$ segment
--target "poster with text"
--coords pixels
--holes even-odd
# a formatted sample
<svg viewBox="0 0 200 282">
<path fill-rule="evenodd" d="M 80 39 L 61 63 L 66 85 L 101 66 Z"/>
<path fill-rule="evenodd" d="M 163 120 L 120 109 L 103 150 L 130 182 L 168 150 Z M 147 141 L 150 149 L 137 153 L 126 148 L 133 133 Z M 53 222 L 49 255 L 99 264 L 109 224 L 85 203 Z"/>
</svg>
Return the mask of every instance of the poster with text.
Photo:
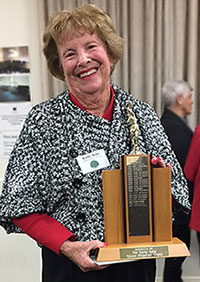
<svg viewBox="0 0 200 282">
<path fill-rule="evenodd" d="M 0 158 L 4 159 L 8 159 L 12 151 L 17 138 L 19 134 L 19 132 L 8 132 L 10 131 L 6 132 L 0 133 Z"/>
<path fill-rule="evenodd" d="M 25 102 L 27 103 L 17 103 L 13 104 L 13 103 L 6 104 L 0 103 L 0 131 L 21 131 L 24 122 L 32 106 L 30 102 Z"/>
</svg>

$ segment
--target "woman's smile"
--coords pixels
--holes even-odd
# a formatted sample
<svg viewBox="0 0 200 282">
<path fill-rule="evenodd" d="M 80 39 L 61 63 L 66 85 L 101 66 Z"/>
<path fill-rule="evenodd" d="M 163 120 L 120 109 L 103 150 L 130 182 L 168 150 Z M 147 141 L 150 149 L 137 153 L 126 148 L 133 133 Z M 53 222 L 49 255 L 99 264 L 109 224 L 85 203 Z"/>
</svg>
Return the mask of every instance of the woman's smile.
<svg viewBox="0 0 200 282">
<path fill-rule="evenodd" d="M 94 75 L 98 70 L 99 69 L 92 68 L 92 69 L 85 71 L 81 72 L 78 76 L 83 79 L 85 79 L 93 77 Z"/>
</svg>

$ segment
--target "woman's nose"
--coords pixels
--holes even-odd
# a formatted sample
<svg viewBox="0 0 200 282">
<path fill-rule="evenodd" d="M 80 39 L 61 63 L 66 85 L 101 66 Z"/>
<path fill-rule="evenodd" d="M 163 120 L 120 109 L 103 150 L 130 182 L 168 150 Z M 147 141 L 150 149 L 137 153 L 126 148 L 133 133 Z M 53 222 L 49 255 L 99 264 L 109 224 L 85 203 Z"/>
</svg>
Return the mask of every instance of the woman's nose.
<svg viewBox="0 0 200 282">
<path fill-rule="evenodd" d="M 79 51 L 78 58 L 78 66 L 81 67 L 79 66 L 84 66 L 88 64 L 90 61 L 91 63 L 91 60 L 87 52 L 83 51 L 81 51 L 80 53 Z"/>
</svg>

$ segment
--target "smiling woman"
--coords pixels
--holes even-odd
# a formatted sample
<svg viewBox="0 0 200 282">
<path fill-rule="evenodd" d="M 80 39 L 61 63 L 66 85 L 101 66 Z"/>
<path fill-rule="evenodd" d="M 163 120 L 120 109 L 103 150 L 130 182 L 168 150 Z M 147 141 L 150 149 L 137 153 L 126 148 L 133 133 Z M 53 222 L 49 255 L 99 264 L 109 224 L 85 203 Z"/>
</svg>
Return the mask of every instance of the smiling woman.
<svg viewBox="0 0 200 282">
<path fill-rule="evenodd" d="M 66 82 L 68 89 L 54 98 L 34 107 L 29 114 L 11 155 L 6 173 L 3 189 L 0 201 L 0 224 L 9 232 L 24 232 L 36 240 L 42 248 L 42 260 L 43 264 L 42 277 L 42 282 L 119 282 L 123 278 L 124 282 L 132 281 L 137 282 L 153 282 L 155 278 L 155 267 L 152 260 L 142 260 L 129 263 L 122 263 L 105 266 L 98 266 L 89 256 L 95 249 L 108 246 L 104 240 L 104 223 L 102 189 L 102 169 L 119 169 L 121 156 L 127 155 L 134 151 L 155 156 L 154 161 L 155 165 L 162 166 L 172 164 L 172 193 L 175 200 L 181 204 L 183 210 L 189 210 L 188 189 L 185 179 L 158 117 L 152 107 L 146 103 L 139 101 L 116 85 L 110 83 L 110 76 L 122 54 L 124 40 L 117 35 L 109 16 L 97 7 L 93 5 L 83 5 L 71 11 L 60 11 L 53 15 L 45 30 L 44 37 L 44 51 L 50 72 L 56 77 Z M 134 117 L 135 131 L 126 120 Z"/>
</svg>

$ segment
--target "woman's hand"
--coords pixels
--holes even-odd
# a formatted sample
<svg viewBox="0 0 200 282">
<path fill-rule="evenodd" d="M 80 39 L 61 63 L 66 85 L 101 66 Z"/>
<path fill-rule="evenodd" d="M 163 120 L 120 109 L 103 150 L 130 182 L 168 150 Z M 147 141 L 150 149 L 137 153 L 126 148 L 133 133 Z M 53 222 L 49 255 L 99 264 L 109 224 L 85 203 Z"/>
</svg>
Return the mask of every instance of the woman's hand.
<svg viewBox="0 0 200 282">
<path fill-rule="evenodd" d="M 103 243 L 99 241 L 91 241 L 85 242 L 77 241 L 71 242 L 73 241 L 66 241 L 61 245 L 60 249 L 60 253 L 65 256 L 69 258 L 71 260 L 84 272 L 86 272 L 92 270 L 101 270 L 109 266 L 100 266 L 94 263 L 90 257 L 90 253 L 91 251 L 101 247 L 105 247 L 107 243 Z"/>
<path fill-rule="evenodd" d="M 166 167 L 165 162 L 159 157 L 152 156 L 151 163 L 152 163 L 154 167 L 159 167 L 163 168 Z M 172 168 L 172 165 L 170 164 L 167 166 Z"/>
</svg>

